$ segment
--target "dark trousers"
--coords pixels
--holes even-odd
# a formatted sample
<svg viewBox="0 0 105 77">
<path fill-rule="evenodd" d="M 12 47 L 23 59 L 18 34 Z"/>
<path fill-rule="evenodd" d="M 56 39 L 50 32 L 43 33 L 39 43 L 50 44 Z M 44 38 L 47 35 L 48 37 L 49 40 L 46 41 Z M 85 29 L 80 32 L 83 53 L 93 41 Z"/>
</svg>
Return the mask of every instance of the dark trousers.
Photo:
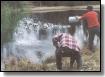
<svg viewBox="0 0 105 77">
<path fill-rule="evenodd" d="M 95 35 L 96 34 L 100 39 L 100 28 L 91 28 L 93 29 L 89 29 L 89 48 L 90 50 L 94 50 L 93 46 L 93 42 Z"/>
<path fill-rule="evenodd" d="M 80 69 L 82 65 L 82 63 L 81 54 L 79 52 L 72 49 L 70 49 L 67 47 L 62 47 L 56 50 L 56 61 L 57 69 L 61 70 L 62 68 L 62 57 L 70 57 L 71 58 L 70 61 L 70 69 L 74 68 L 73 67 L 73 65 L 76 59 L 77 65 L 77 69 Z M 62 53 L 62 51 L 63 51 L 63 52 Z"/>
</svg>

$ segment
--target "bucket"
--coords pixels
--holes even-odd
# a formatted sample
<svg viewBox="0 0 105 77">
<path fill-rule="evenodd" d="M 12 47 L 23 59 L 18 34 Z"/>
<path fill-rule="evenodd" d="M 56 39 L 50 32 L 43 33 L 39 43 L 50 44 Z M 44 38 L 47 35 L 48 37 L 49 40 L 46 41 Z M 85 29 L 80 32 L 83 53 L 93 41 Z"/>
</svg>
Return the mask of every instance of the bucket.
<svg viewBox="0 0 105 77">
<path fill-rule="evenodd" d="M 71 16 L 69 18 L 68 17 L 69 23 L 75 23 L 79 21 L 79 18 L 78 20 L 79 16 Z"/>
</svg>

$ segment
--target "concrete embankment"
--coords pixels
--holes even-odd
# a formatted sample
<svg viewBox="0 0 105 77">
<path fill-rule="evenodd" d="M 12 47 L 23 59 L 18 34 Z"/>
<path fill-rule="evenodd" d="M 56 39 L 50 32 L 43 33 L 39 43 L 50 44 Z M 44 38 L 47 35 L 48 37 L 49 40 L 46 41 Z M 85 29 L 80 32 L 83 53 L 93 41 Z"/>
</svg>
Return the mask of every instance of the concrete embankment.
<svg viewBox="0 0 105 77">
<path fill-rule="evenodd" d="M 42 7 L 31 7 L 27 8 L 29 7 L 23 9 L 27 10 L 24 12 L 27 13 L 40 13 L 53 12 L 65 11 L 74 10 L 86 10 L 86 7 L 88 6 L 56 6 L 48 7 L 44 7 L 40 6 Z M 100 5 L 92 5 L 94 8 L 94 10 L 99 11 L 100 11 Z"/>
</svg>

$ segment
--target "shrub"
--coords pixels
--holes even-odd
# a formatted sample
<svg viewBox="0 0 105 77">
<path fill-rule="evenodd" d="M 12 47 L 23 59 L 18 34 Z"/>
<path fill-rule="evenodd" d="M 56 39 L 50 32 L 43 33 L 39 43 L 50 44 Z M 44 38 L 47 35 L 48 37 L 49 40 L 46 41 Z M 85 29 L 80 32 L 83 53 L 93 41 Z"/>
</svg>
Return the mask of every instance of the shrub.
<svg viewBox="0 0 105 77">
<path fill-rule="evenodd" d="M 15 4 L 11 4 L 12 2 L 13 1 L 8 2 L 10 1 L 2 1 L 1 4 L 1 45 L 2 45 L 7 42 L 11 40 L 12 38 L 12 36 L 14 29 L 16 26 L 19 20 L 24 16 L 23 13 L 23 7 L 21 6 L 20 8 L 20 5 L 21 5 L 18 1 L 17 4 L 20 4 L 18 8 L 18 6 L 15 6 L 16 4 L 16 1 Z"/>
</svg>

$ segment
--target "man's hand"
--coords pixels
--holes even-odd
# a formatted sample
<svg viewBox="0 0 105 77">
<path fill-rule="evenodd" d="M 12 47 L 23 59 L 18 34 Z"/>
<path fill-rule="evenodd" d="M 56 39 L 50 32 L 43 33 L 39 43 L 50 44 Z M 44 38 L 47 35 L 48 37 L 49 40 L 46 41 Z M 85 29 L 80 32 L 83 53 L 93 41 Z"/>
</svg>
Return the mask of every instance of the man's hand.
<svg viewBox="0 0 105 77">
<path fill-rule="evenodd" d="M 77 16 L 77 19 L 81 20 L 82 18 L 82 16 Z"/>
<path fill-rule="evenodd" d="M 53 45 L 57 48 L 58 48 L 58 43 L 55 41 L 53 41 Z"/>
</svg>

